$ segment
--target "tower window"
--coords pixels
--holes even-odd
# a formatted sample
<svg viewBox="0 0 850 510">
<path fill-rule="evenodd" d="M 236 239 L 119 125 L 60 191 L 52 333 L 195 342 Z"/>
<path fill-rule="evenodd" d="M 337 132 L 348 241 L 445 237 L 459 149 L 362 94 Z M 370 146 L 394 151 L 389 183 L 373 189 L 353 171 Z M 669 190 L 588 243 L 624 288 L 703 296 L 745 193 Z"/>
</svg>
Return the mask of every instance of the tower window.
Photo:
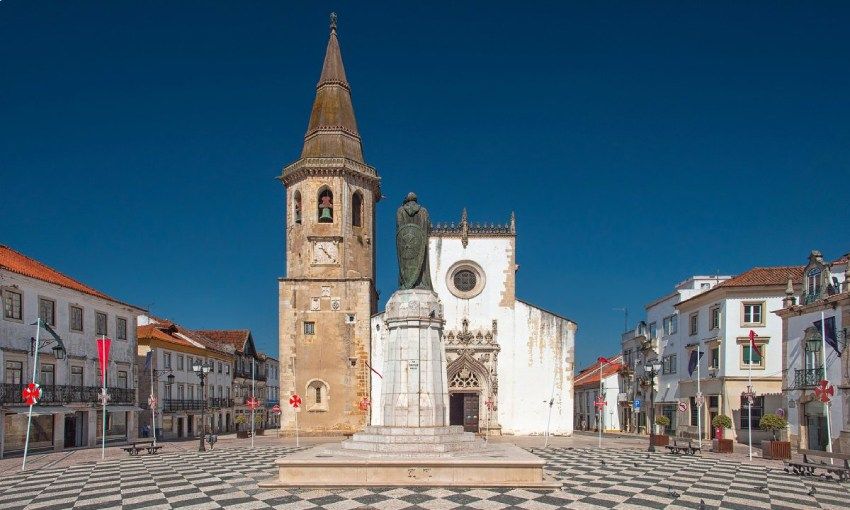
<svg viewBox="0 0 850 510">
<path fill-rule="evenodd" d="M 317 211 L 318 215 L 318 222 L 323 223 L 333 223 L 333 194 L 330 189 L 324 188 L 319 192 L 318 209 Z"/>
<path fill-rule="evenodd" d="M 314 335 L 315 333 L 315 322 L 304 322 L 304 334 L 307 335 Z"/>
<path fill-rule="evenodd" d="M 358 227 L 362 226 L 362 212 L 363 198 L 361 193 L 358 191 L 353 194 L 352 200 L 352 226 Z"/>
<path fill-rule="evenodd" d="M 295 223 L 300 224 L 302 220 L 302 201 L 300 191 L 295 191 L 293 198 L 293 217 Z"/>
</svg>

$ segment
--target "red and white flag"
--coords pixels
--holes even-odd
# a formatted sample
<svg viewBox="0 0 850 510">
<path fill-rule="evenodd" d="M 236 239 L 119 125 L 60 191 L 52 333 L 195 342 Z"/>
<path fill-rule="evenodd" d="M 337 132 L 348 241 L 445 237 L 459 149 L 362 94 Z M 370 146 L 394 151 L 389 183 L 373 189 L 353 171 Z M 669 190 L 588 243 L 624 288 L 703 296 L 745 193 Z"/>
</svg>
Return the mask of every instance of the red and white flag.
<svg viewBox="0 0 850 510">
<path fill-rule="evenodd" d="M 751 330 L 750 330 L 749 334 L 750 344 L 751 350 L 753 351 L 761 357 L 762 355 L 760 349 L 756 344 L 755 341 L 756 335 L 755 331 Z"/>
<path fill-rule="evenodd" d="M 598 363 L 602 364 L 606 364 L 610 362 L 607 358 L 603 357 L 599 357 L 598 359 Z"/>
<path fill-rule="evenodd" d="M 97 338 L 98 356 L 101 375 L 101 386 L 105 386 L 105 380 L 109 357 L 109 353 L 112 340 L 104 336 L 98 339 Z"/>
</svg>

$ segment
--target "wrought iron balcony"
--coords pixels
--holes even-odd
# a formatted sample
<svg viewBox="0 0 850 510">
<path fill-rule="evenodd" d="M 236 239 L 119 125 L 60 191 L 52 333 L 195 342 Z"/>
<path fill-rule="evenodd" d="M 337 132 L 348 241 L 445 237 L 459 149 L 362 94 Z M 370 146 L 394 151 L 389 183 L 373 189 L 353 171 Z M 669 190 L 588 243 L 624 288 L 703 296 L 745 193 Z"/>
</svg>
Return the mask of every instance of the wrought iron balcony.
<svg viewBox="0 0 850 510">
<path fill-rule="evenodd" d="M 248 365 L 247 369 L 235 369 L 233 376 L 235 378 L 240 378 L 248 380 L 252 380 L 252 377 L 250 365 Z M 254 375 L 254 380 L 259 381 L 266 381 L 266 376 L 257 369 Z"/>
<path fill-rule="evenodd" d="M 208 406 L 211 408 L 220 408 L 233 407 L 233 400 L 225 398 L 213 397 L 208 399 Z"/>
<path fill-rule="evenodd" d="M 279 404 L 279 400 L 275 400 L 266 400 L 265 405 L 265 407 L 270 408 L 271 408 L 275 405 Z"/>
<path fill-rule="evenodd" d="M 167 399 L 163 401 L 163 411 L 168 412 L 184 410 L 196 410 L 200 411 L 202 408 L 203 400 L 172 399 Z"/>
<path fill-rule="evenodd" d="M 93 403 L 99 403 L 99 395 L 102 387 L 95 386 L 50 385 L 41 386 L 42 396 L 38 403 L 47 404 Z M 22 393 L 25 384 L 6 384 L 0 385 L 0 404 L 24 404 Z M 109 404 L 128 404 L 134 402 L 135 390 L 131 388 L 106 388 L 110 397 Z"/>
<path fill-rule="evenodd" d="M 824 377 L 824 368 L 816 368 L 814 369 L 799 369 L 795 370 L 795 382 L 794 384 L 795 388 L 811 388 L 817 385 Z"/>
</svg>

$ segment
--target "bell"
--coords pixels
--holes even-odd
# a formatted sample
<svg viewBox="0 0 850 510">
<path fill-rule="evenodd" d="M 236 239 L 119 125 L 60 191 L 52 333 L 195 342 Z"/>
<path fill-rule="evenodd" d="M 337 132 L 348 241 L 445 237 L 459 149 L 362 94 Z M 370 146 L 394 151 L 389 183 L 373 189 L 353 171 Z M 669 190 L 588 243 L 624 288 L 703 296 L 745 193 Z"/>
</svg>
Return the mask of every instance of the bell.
<svg viewBox="0 0 850 510">
<path fill-rule="evenodd" d="M 332 208 L 324 207 L 326 208 L 321 208 L 321 214 L 320 212 L 319 222 L 332 222 L 333 220 L 331 209 Z"/>
</svg>

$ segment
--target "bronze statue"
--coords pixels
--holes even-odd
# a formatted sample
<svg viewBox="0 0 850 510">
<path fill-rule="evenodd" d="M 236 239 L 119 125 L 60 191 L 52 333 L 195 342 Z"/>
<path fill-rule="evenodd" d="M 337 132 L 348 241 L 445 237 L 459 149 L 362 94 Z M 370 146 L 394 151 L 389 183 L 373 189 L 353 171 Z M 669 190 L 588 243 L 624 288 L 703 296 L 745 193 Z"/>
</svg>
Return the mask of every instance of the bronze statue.
<svg viewBox="0 0 850 510">
<path fill-rule="evenodd" d="M 428 257 L 428 242 L 430 230 L 430 220 L 427 210 L 418 203 L 416 195 L 410 192 L 397 212 L 397 251 L 399 266 L 399 289 L 420 289 L 433 290 L 430 275 Z"/>
</svg>

